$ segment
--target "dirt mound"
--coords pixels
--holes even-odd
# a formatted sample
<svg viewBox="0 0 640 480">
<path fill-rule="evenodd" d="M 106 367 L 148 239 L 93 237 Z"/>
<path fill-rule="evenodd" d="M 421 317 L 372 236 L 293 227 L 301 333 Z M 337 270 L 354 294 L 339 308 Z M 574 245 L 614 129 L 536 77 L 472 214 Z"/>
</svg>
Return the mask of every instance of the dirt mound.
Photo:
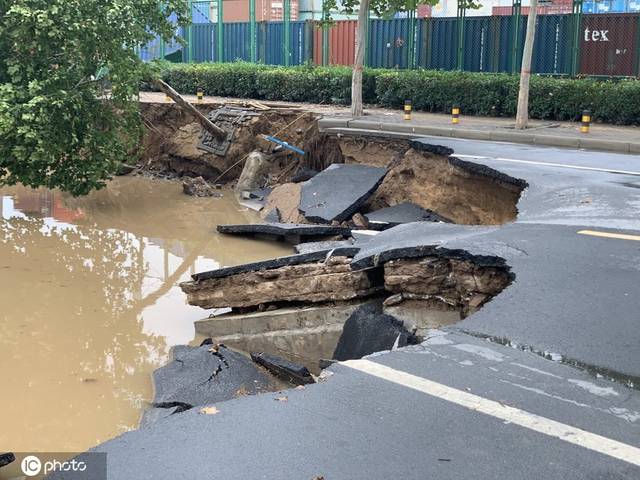
<svg viewBox="0 0 640 480">
<path fill-rule="evenodd" d="M 369 201 L 368 208 L 374 210 L 399 204 L 405 202 L 412 202 L 426 209 L 432 210 L 456 223 L 465 224 L 500 224 L 515 220 L 517 213 L 516 205 L 526 184 L 491 169 L 466 168 L 465 164 L 453 161 L 447 157 L 409 149 L 393 166 L 378 189 Z"/>
<path fill-rule="evenodd" d="M 285 183 L 274 188 L 268 198 L 264 208 L 261 213 L 261 217 L 264 219 L 277 207 L 280 222 L 285 223 L 307 223 L 304 217 L 300 212 L 298 208 L 300 202 L 301 184 L 297 183 Z"/>
</svg>

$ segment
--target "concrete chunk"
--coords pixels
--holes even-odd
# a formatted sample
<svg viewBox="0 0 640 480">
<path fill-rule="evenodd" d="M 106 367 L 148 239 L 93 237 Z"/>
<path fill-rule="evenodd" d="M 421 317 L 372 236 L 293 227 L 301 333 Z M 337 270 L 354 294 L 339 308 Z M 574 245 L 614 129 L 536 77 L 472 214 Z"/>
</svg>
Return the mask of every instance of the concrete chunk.
<svg viewBox="0 0 640 480">
<path fill-rule="evenodd" d="M 449 219 L 443 217 L 431 210 L 425 209 L 414 203 L 409 202 L 405 202 L 393 206 L 374 211 L 365 215 L 369 223 L 369 228 L 382 230 L 388 228 L 404 223 L 423 221 L 452 223 Z"/>
<path fill-rule="evenodd" d="M 315 382 L 310 372 L 305 366 L 291 362 L 278 356 L 265 353 L 251 353 L 251 357 L 253 361 L 262 366 L 278 377 L 288 382 L 298 385 L 310 384 Z"/>
<path fill-rule="evenodd" d="M 361 358 L 372 353 L 391 349 L 395 346 L 400 347 L 406 346 L 411 335 L 404 327 L 402 322 L 391 316 L 383 313 L 381 303 L 371 302 L 360 307 L 347 319 L 333 356 L 335 360 L 342 361 Z"/>
<path fill-rule="evenodd" d="M 318 237 L 339 235 L 345 237 L 350 236 L 350 229 L 347 227 L 326 225 L 298 224 L 288 223 L 270 223 L 266 224 L 243 224 L 217 225 L 217 231 L 224 234 L 247 235 L 254 235 L 258 234 L 267 235 L 271 235 L 279 237 L 297 236 L 304 237 Z"/>
<path fill-rule="evenodd" d="M 299 209 L 307 220 L 319 223 L 330 223 L 335 220 L 339 222 L 349 219 L 371 195 L 383 180 L 387 172 L 386 168 L 373 167 L 365 165 L 347 164 L 332 164 L 326 169 L 302 184 L 300 204 Z"/>
</svg>

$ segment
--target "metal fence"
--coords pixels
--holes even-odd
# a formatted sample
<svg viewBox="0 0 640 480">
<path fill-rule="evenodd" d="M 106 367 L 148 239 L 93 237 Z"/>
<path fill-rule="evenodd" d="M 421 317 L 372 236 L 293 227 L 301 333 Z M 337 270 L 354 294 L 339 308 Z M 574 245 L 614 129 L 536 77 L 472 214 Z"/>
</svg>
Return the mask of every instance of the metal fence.
<svg viewBox="0 0 640 480">
<path fill-rule="evenodd" d="M 407 69 L 417 68 L 479 72 L 519 72 L 526 28 L 527 17 L 515 6 L 511 15 L 483 16 L 465 16 L 463 12 L 456 17 L 416 19 L 414 14 L 402 19 L 369 19 L 367 32 L 366 65 L 372 67 Z M 351 65 L 354 59 L 356 20 L 337 20 L 330 25 L 311 21 L 292 21 L 284 14 L 284 22 L 245 22 L 223 23 L 201 13 L 210 9 L 200 8 L 198 16 L 194 13 L 194 23 L 179 32 L 186 42 L 186 47 L 176 44 L 166 45 L 158 39 L 141 49 L 140 54 L 144 60 L 163 58 L 178 62 L 231 62 L 239 60 L 274 65 Z M 538 15 L 532 72 L 542 74 L 572 76 L 580 75 L 599 76 L 640 76 L 640 13 L 608 14 L 584 14 L 578 7 L 572 14 Z M 193 2 L 202 5 L 211 2 Z"/>
</svg>

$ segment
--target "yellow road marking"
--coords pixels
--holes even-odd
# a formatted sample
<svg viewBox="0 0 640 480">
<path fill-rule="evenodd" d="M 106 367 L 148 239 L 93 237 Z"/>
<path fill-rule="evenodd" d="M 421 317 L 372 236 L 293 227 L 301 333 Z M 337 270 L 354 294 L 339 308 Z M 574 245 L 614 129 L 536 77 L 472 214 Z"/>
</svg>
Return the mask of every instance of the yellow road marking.
<svg viewBox="0 0 640 480">
<path fill-rule="evenodd" d="M 627 240 L 640 241 L 640 236 L 638 235 L 620 234 L 616 233 L 604 232 L 588 230 L 583 230 L 576 232 L 579 234 L 601 237 L 618 239 Z"/>
</svg>

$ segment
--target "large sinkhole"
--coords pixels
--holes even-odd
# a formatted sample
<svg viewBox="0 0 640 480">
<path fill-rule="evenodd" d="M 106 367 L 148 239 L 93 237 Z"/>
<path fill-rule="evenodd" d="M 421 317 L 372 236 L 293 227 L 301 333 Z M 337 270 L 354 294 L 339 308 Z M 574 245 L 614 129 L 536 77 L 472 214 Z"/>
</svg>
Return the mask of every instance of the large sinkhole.
<svg viewBox="0 0 640 480">
<path fill-rule="evenodd" d="M 167 176 L 182 177 L 202 176 L 205 180 L 233 185 L 240 200 L 257 199 L 265 225 L 218 226 L 220 232 L 246 234 L 262 240 L 284 240 L 294 243 L 301 254 L 286 261 L 279 259 L 195 274 L 192 281 L 180 284 L 190 303 L 214 313 L 195 324 L 197 332 L 227 346 L 247 352 L 267 352 L 303 364 L 317 373 L 326 360 L 354 358 L 419 340 L 427 330 L 454 323 L 478 309 L 514 280 L 509 268 L 500 258 L 481 260 L 471 255 L 460 256 L 437 250 L 418 257 L 393 259 L 368 268 L 354 269 L 350 263 L 362 239 L 404 221 L 375 221 L 377 213 L 400 207 L 410 210 L 419 220 L 470 225 L 497 225 L 512 221 L 517 217 L 517 203 L 527 183 L 484 166 L 457 159 L 449 148 L 415 141 L 320 132 L 315 114 L 298 109 L 278 108 L 258 113 L 241 114 L 226 155 L 220 156 L 197 147 L 201 128 L 172 105 L 150 105 L 143 108 L 143 116 L 150 126 L 144 140 L 148 148 L 147 169 Z M 333 217 L 309 213 L 334 201 L 331 194 L 319 197 L 303 209 L 307 186 L 329 170 L 342 165 L 366 166 L 384 171 L 375 184 L 340 214 Z M 269 134 L 305 151 L 299 156 L 264 139 Z M 304 230 L 287 233 L 287 225 L 334 227 L 307 235 Z M 335 182 L 335 196 L 350 190 L 348 182 Z M 357 177 L 353 182 L 353 191 L 363 186 Z"/>
</svg>

